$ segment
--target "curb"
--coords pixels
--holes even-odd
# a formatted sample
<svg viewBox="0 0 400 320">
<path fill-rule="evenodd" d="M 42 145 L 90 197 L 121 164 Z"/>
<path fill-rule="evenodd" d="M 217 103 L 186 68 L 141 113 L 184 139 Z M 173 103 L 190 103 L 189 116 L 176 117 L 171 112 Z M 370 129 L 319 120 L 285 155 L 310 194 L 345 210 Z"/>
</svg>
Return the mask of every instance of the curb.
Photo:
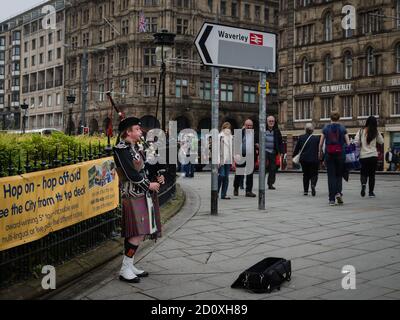
<svg viewBox="0 0 400 320">
<path fill-rule="evenodd" d="M 123 239 L 118 238 L 109 240 L 94 249 L 67 262 L 57 267 L 57 289 L 51 292 L 45 291 L 41 285 L 42 278 L 34 279 L 19 283 L 0 291 L 0 300 L 32 300 L 36 299 L 41 300 L 49 299 L 53 296 L 58 294 L 79 281 L 82 276 L 106 264 L 122 254 Z M 170 219 L 172 220 L 177 217 L 184 206 L 186 202 L 186 195 L 182 188 L 177 183 L 177 194 L 173 200 L 160 210 L 168 217 L 174 216 Z M 145 241 L 138 253 L 138 260 L 144 258 L 143 253 L 151 250 L 153 241 Z M 172 221 L 168 221 L 163 228 L 165 231 L 172 222 Z"/>
</svg>

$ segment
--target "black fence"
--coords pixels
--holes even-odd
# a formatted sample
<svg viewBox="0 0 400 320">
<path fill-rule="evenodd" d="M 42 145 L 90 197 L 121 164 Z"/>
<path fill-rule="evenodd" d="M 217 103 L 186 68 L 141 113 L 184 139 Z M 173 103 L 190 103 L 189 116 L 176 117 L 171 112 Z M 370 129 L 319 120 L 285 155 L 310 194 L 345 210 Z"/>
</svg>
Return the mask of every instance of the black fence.
<svg viewBox="0 0 400 320">
<path fill-rule="evenodd" d="M 114 210 L 52 233 L 40 239 L 8 250 L 0 251 L 0 288 L 4 288 L 18 282 L 43 276 L 41 272 L 43 265 L 50 265 L 57 266 L 79 255 L 94 249 L 107 240 L 120 237 L 120 229 L 121 207 Z M 55 154 L 47 156 L 43 153 L 35 155 L 32 161 L 27 154 L 23 164 L 20 156 L 11 154 L 5 163 L 0 160 L 0 176 L 3 177 L 55 168 L 110 156 L 112 152 L 111 148 L 102 148 L 99 144 L 98 148 L 89 147 L 87 151 L 80 148 L 62 155 L 60 160 L 56 150 Z M 166 182 L 161 188 L 159 193 L 160 205 L 164 204 L 176 194 L 176 166 L 167 166 L 167 170 L 164 174 Z M 18 164 L 15 169 L 12 159 L 15 156 L 19 157 Z"/>
</svg>

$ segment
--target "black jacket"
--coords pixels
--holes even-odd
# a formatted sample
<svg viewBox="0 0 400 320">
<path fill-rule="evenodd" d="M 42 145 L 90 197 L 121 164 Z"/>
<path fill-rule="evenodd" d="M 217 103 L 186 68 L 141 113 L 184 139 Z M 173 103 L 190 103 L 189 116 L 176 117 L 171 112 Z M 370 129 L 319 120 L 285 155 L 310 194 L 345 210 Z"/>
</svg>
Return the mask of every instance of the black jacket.
<svg viewBox="0 0 400 320">
<path fill-rule="evenodd" d="M 303 162 L 314 163 L 318 163 L 319 161 L 319 146 L 320 138 L 317 136 L 312 136 L 308 142 L 307 143 L 300 157 L 300 161 Z M 293 157 L 297 155 L 301 150 L 303 147 L 309 136 L 309 134 L 305 134 L 305 135 L 300 136 L 295 148 L 293 155 Z"/>
</svg>

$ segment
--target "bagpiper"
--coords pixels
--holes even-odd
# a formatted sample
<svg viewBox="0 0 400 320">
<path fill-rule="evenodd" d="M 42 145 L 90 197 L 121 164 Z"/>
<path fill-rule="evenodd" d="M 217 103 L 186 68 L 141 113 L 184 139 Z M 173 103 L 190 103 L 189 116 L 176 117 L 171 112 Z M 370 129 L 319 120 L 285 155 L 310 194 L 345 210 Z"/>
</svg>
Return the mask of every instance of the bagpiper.
<svg viewBox="0 0 400 320">
<path fill-rule="evenodd" d="M 124 245 L 124 255 L 119 280 L 131 283 L 136 283 L 140 282 L 140 277 L 148 277 L 148 272 L 139 269 L 134 266 L 134 261 L 135 255 L 142 241 L 146 239 L 156 239 L 161 236 L 161 227 L 160 212 L 158 198 L 158 193 L 160 189 L 160 185 L 165 183 L 164 175 L 156 177 L 157 182 L 151 182 L 145 171 L 145 155 L 140 147 L 140 142 L 142 138 L 142 133 L 140 120 L 134 117 L 130 117 L 121 121 L 119 125 L 119 136 L 116 144 L 114 148 L 114 158 L 119 179 L 119 186 L 121 194 L 122 204 L 122 237 L 125 238 Z"/>
</svg>

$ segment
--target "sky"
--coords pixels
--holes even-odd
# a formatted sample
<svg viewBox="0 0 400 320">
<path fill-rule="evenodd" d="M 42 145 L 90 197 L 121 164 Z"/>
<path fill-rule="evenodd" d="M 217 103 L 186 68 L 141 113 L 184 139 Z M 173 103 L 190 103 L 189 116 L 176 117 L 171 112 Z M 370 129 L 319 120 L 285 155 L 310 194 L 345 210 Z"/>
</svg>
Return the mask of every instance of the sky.
<svg viewBox="0 0 400 320">
<path fill-rule="evenodd" d="M 1 2 L 0 17 L 0 21 L 4 21 L 10 17 L 18 14 L 37 5 L 46 2 L 43 0 L 0 0 Z"/>
</svg>

